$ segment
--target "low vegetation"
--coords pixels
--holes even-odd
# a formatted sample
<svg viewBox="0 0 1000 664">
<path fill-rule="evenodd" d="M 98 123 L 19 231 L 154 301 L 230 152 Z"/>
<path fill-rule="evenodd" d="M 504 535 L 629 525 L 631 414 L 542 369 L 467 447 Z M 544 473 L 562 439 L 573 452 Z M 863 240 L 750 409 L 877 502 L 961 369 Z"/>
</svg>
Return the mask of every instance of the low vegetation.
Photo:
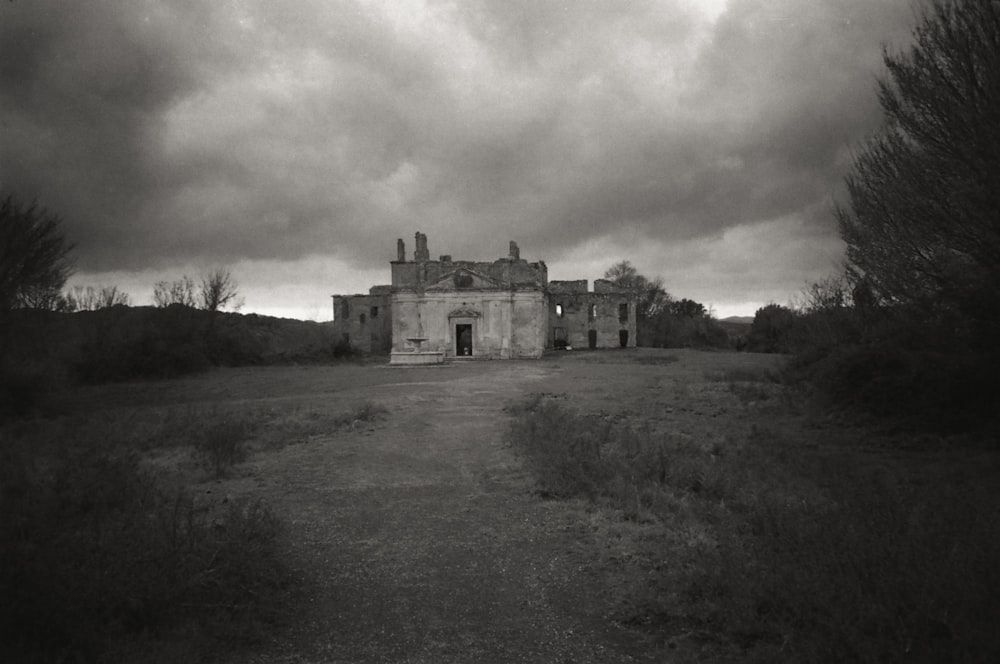
<svg viewBox="0 0 1000 664">
<path fill-rule="evenodd" d="M 65 403 L 62 415 L 17 420 L 0 427 L 0 597 L 0 661 L 150 661 L 151 652 L 165 652 L 163 661 L 209 661 L 215 651 L 251 641 L 281 618 L 292 579 L 279 552 L 283 522 L 264 502 L 198 490 L 197 485 L 229 474 L 254 453 L 306 441 L 316 434 L 373 425 L 388 412 L 381 405 L 367 401 L 341 409 L 304 411 L 292 406 L 267 410 L 246 405 L 218 403 L 92 410 L 83 404 Z"/>
<path fill-rule="evenodd" d="M 342 350 L 336 346 L 329 325 L 307 321 L 299 321 L 224 312 L 212 312 L 175 304 L 163 308 L 118 306 L 74 313 L 34 310 L 21 310 L 9 312 L 0 331 L 5 346 L 0 365 L 0 382 L 15 381 L 27 387 L 36 383 L 40 387 L 25 394 L 43 393 L 60 382 L 62 390 L 80 384 L 96 384 L 141 379 L 172 378 L 201 373 L 213 367 L 290 363 L 319 363 L 332 361 L 341 355 Z M 15 408 L 0 406 L 9 415 L 31 412 L 33 405 L 21 397 L 22 403 Z"/>
<path fill-rule="evenodd" d="M 5 599 L 0 610 L 0 654 L 5 661 L 118 661 L 115 653 L 161 637 L 182 634 L 190 655 L 217 647 L 231 639 L 245 637 L 251 623 L 273 616 L 275 599 L 287 579 L 275 546 L 281 523 L 264 504 L 245 500 L 213 505 L 197 501 L 191 491 L 159 477 L 129 448 L 105 445 L 99 440 L 40 440 L 28 430 L 4 434 L 2 469 L 3 498 L 0 525 L 0 590 Z"/>
<path fill-rule="evenodd" d="M 776 404 L 746 432 L 709 443 L 658 427 L 653 414 L 618 416 L 577 412 L 555 398 L 537 395 L 507 407 L 513 417 L 508 436 L 537 480 L 539 492 L 547 498 L 587 501 L 595 509 L 609 510 L 646 533 L 646 549 L 633 550 L 626 583 L 618 589 L 618 621 L 671 639 L 683 635 L 710 643 L 717 656 L 745 661 L 995 661 L 1000 655 L 1000 640 L 993 629 L 1000 617 L 994 598 L 1000 583 L 1000 504 L 992 487 L 1000 467 L 991 454 L 958 460 L 939 438 L 924 442 L 921 451 L 895 455 L 850 440 L 851 431 L 825 435 L 819 428 L 811 445 L 789 437 L 781 423 L 790 398 L 775 374 L 740 372 L 706 377 L 726 384 L 741 403 Z"/>
<path fill-rule="evenodd" d="M 830 296 L 825 300 L 815 300 L 796 310 L 771 304 L 757 312 L 748 340 L 748 350 L 789 354 L 794 358 L 784 378 L 813 393 L 819 406 L 868 420 L 884 428 L 994 436 L 1000 431 L 1000 410 L 992 383 L 1000 368 L 1000 355 L 993 349 L 954 338 L 955 332 L 962 324 L 956 319 L 937 321 L 921 319 L 920 312 L 906 307 L 882 308 L 860 308 L 846 291 L 847 282 L 830 281 L 812 286 Z"/>
</svg>

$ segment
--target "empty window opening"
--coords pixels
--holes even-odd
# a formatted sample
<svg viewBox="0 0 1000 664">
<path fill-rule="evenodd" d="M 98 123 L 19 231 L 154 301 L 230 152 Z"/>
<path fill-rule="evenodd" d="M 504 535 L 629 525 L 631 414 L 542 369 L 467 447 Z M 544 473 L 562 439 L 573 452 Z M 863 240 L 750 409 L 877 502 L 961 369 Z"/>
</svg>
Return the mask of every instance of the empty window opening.
<svg viewBox="0 0 1000 664">
<path fill-rule="evenodd" d="M 619 306 L 619 319 L 620 323 L 627 323 L 629 318 L 629 307 L 628 303 L 621 303 Z"/>
<path fill-rule="evenodd" d="M 563 309 L 563 305 L 561 303 L 557 303 L 555 306 L 555 311 L 556 315 L 558 318 L 562 318 L 564 313 Z"/>
<path fill-rule="evenodd" d="M 461 356 L 472 356 L 472 324 L 456 324 L 455 328 L 456 346 L 456 355 Z"/>
<path fill-rule="evenodd" d="M 626 328 L 619 331 L 620 342 L 620 346 L 623 348 L 627 347 L 629 342 L 629 332 Z"/>
<path fill-rule="evenodd" d="M 366 323 L 367 319 L 366 320 L 366 316 L 363 312 L 359 317 L 360 324 L 363 325 Z"/>
<path fill-rule="evenodd" d="M 590 304 L 588 308 L 588 321 L 592 322 L 596 320 L 597 316 L 597 304 Z"/>
<path fill-rule="evenodd" d="M 597 349 L 597 331 L 593 329 L 588 331 L 588 344 L 590 349 Z"/>
<path fill-rule="evenodd" d="M 349 318 L 350 314 L 350 306 L 348 300 L 345 299 L 341 301 L 341 317 L 345 322 Z"/>
<path fill-rule="evenodd" d="M 372 306 L 370 309 L 370 317 L 373 319 L 378 317 L 378 306 Z"/>
</svg>

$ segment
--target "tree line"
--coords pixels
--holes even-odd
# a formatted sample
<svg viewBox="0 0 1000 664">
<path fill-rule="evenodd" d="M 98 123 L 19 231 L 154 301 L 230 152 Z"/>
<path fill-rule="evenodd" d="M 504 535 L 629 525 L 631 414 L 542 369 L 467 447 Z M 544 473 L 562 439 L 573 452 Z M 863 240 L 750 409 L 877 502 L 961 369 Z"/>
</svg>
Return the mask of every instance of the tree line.
<svg viewBox="0 0 1000 664">
<path fill-rule="evenodd" d="M 25 205 L 9 194 L 0 204 L 0 311 L 5 312 L 15 309 L 36 309 L 67 312 L 96 310 L 122 305 L 132 305 L 131 297 L 117 286 L 74 286 L 68 290 L 64 290 L 67 281 L 73 273 L 72 246 L 61 231 L 61 218 L 34 203 Z M 238 283 L 227 268 L 216 267 L 201 276 L 198 282 L 186 275 L 174 281 L 159 281 L 154 285 L 153 304 L 159 308 L 177 304 L 210 311 L 220 311 L 228 307 L 238 311 L 243 305 Z"/>
</svg>

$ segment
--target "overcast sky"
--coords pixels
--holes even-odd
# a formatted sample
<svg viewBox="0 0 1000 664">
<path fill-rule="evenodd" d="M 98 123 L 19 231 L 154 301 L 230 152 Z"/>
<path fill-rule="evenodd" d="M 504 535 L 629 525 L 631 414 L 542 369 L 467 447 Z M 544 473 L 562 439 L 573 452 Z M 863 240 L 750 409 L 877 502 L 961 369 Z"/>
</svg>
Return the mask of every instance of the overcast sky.
<svg viewBox="0 0 1000 664">
<path fill-rule="evenodd" d="M 669 293 L 711 305 L 718 315 L 747 314 L 769 302 L 786 303 L 809 283 L 836 270 L 843 254 L 832 210 L 857 147 L 882 121 L 874 92 L 884 45 L 904 49 L 917 16 L 915 0 L 662 0 L 658 1 L 422 0 L 16 0 L 0 2 L 0 190 L 58 213 L 75 248 L 78 285 L 119 284 L 137 304 L 150 304 L 154 281 L 199 274 L 219 264 L 231 267 L 251 312 L 330 320 L 330 296 L 387 282 L 398 236 L 412 253 L 414 232 L 427 233 L 431 255 L 488 261 L 507 254 L 507 241 L 517 240 L 523 258 L 546 261 L 551 279 L 598 279 L 613 262 L 628 258 L 647 276 L 662 276 Z"/>
</svg>

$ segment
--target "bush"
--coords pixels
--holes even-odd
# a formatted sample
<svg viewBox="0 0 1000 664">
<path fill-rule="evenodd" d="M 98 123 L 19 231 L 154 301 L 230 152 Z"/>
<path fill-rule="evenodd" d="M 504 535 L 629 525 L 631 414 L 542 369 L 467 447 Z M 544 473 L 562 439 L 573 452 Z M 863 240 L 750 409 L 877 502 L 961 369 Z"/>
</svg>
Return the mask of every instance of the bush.
<svg viewBox="0 0 1000 664">
<path fill-rule="evenodd" d="M 352 346 L 347 338 L 341 338 L 332 344 L 331 349 L 332 357 L 336 359 L 351 358 L 357 355 L 357 350 Z"/>
<path fill-rule="evenodd" d="M 748 349 L 755 352 L 778 353 L 786 353 L 791 351 L 796 321 L 795 314 L 788 308 L 773 303 L 759 309 L 755 314 L 748 340 Z"/>
<path fill-rule="evenodd" d="M 346 428 L 355 429 L 364 424 L 370 425 L 376 422 L 383 417 L 389 412 L 387 408 L 381 405 L 371 401 L 365 401 L 354 406 L 348 411 L 334 416 L 333 425 L 338 428 Z"/>
<path fill-rule="evenodd" d="M 512 422 L 509 434 L 511 440 L 524 457 L 529 467 L 537 479 L 542 494 L 555 497 L 587 496 L 592 498 L 602 492 L 610 476 L 611 469 L 602 457 L 602 447 L 607 444 L 610 427 L 607 423 L 599 424 L 576 415 L 551 402 L 540 400 L 523 406 L 525 413 Z"/>
<path fill-rule="evenodd" d="M 136 456 L 96 444 L 66 445 L 64 440 L 41 452 L 37 440 L 9 437 L 3 442 L 0 469 L 3 491 L 0 507 L 0 596 L 0 659 L 7 661 L 97 661 L 123 640 L 160 633 L 183 625 L 206 640 L 232 632 L 235 616 L 265 615 L 284 580 L 284 568 L 274 546 L 280 523 L 261 503 L 230 503 L 222 509 L 198 505 L 185 492 L 164 488 L 138 462 Z"/>
<path fill-rule="evenodd" d="M 945 433 L 998 431 L 998 408 L 1000 404 L 994 385 L 1000 365 L 1000 358 L 971 353 L 916 351 L 886 344 L 843 346 L 811 362 L 805 357 L 793 365 L 791 376 L 799 380 L 808 379 L 818 386 L 825 406 L 866 414 L 898 427 Z"/>
<path fill-rule="evenodd" d="M 205 371 L 210 367 L 202 312 L 179 305 L 173 305 L 165 309 L 154 310 L 121 308 L 78 314 L 92 317 L 92 340 L 85 344 L 75 363 L 75 370 L 80 380 L 86 383 L 98 383 L 139 378 L 170 378 Z"/>
<path fill-rule="evenodd" d="M 212 470 L 216 478 L 222 477 L 233 465 L 246 459 L 248 452 L 246 441 L 252 433 L 254 427 L 253 423 L 234 414 L 224 414 L 216 410 L 208 417 L 209 423 L 195 440 L 196 449 Z"/>
</svg>

